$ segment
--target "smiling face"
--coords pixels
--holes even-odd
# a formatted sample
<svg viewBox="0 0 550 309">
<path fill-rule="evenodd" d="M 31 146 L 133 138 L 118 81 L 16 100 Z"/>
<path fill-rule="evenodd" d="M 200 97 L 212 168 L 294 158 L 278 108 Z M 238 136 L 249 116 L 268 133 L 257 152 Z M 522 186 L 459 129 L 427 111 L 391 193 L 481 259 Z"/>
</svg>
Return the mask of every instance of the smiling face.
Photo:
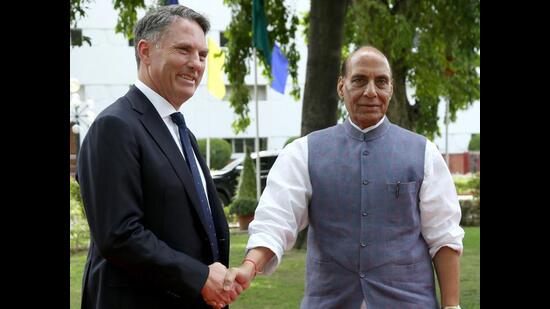
<svg viewBox="0 0 550 309">
<path fill-rule="evenodd" d="M 364 48 L 355 52 L 348 60 L 345 76 L 340 77 L 337 88 L 340 97 L 344 99 L 345 105 L 352 121 L 358 126 L 363 129 L 374 125 L 380 121 L 386 113 L 393 91 L 393 86 L 391 76 L 391 71 L 387 59 L 379 52 L 370 48 Z"/>
<path fill-rule="evenodd" d="M 145 40 L 140 40 L 138 47 L 141 61 L 140 70 L 140 79 L 169 102 L 177 109 L 193 95 L 199 85 L 203 75 L 208 52 L 204 33 L 200 26 L 194 21 L 182 18 L 177 18 L 167 28 L 156 44 Z"/>
</svg>

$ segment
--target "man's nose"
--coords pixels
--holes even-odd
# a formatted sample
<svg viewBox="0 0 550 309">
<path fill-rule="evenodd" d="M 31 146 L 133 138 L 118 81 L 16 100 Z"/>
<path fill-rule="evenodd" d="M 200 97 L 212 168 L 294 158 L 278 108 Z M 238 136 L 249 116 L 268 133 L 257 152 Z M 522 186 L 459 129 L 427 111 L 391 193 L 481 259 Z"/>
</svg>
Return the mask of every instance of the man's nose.
<svg viewBox="0 0 550 309">
<path fill-rule="evenodd" d="M 188 66 L 195 70 L 197 70 L 201 67 L 202 63 L 201 63 L 199 54 L 197 53 L 191 53 L 188 60 Z"/>
<path fill-rule="evenodd" d="M 374 97 L 377 95 L 374 83 L 374 81 L 369 81 L 367 84 L 365 89 L 363 95 L 365 95 L 368 97 Z"/>
</svg>

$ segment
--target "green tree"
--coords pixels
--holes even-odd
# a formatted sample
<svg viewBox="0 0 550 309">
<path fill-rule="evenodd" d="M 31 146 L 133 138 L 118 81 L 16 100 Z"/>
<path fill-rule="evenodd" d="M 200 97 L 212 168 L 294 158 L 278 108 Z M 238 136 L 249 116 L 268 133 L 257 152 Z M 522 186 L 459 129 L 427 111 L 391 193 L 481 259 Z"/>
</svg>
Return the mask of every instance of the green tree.
<svg viewBox="0 0 550 309">
<path fill-rule="evenodd" d="M 370 44 L 380 48 L 387 56 L 392 67 L 394 84 L 394 94 L 388 108 L 388 116 L 393 122 L 433 139 L 434 135 L 440 135 L 437 112 L 440 99 L 444 98 L 450 102 L 450 121 L 456 121 L 456 111 L 469 107 L 472 103 L 480 98 L 480 80 L 478 72 L 480 61 L 480 0 L 468 0 L 446 1 L 442 0 L 394 1 L 364 0 L 354 2 L 352 9 L 347 11 L 345 47 Z M 407 82 L 416 89 L 413 103 L 407 99 Z"/>
<path fill-rule="evenodd" d="M 239 181 L 236 194 L 235 199 L 230 206 L 230 213 L 245 216 L 254 214 L 258 202 L 256 198 L 256 183 L 255 166 L 251 158 L 249 149 L 247 147 L 243 165 L 243 169 L 239 177 Z"/>
<path fill-rule="evenodd" d="M 478 134 L 472 134 L 469 142 L 468 149 L 470 151 L 480 151 L 480 133 L 476 133 Z"/>
<path fill-rule="evenodd" d="M 118 19 L 115 28 L 115 33 L 122 33 L 125 37 L 129 39 L 133 38 L 133 31 L 134 27 L 137 22 L 137 9 L 147 9 L 144 0 L 113 0 L 113 6 L 118 12 Z M 88 8 L 87 4 L 91 3 L 94 0 L 71 0 L 70 5 L 70 25 L 71 29 L 77 28 L 77 20 L 86 16 L 85 12 Z M 88 36 L 83 36 L 83 41 L 85 41 L 91 46 L 91 40 Z M 167 0 L 158 0 L 155 5 L 164 5 Z M 81 44 L 77 44 L 76 46 L 81 46 Z"/>
<path fill-rule="evenodd" d="M 224 167 L 230 161 L 232 150 L 231 145 L 225 140 L 217 138 L 210 138 L 210 169 L 214 170 L 218 170 Z M 203 158 L 206 160 L 206 139 L 200 139 L 196 142 L 198 142 L 199 150 Z"/>
<path fill-rule="evenodd" d="M 229 101 L 237 117 L 232 126 L 236 133 L 243 132 L 250 124 L 248 104 L 252 99 L 244 80 L 246 76 L 250 71 L 246 61 L 253 58 L 252 33 L 252 0 L 224 0 L 231 10 L 232 14 L 232 19 L 224 34 L 228 38 L 226 60 L 224 69 L 227 74 L 231 89 Z M 277 42 L 282 52 L 289 61 L 289 72 L 293 85 L 290 93 L 297 101 L 299 98 L 300 88 L 298 84 L 298 70 L 297 63 L 300 58 L 295 46 L 295 34 L 299 21 L 297 16 L 289 12 L 284 4 L 284 0 L 271 0 L 264 2 L 265 13 L 269 26 L 269 40 L 270 46 Z M 270 69 L 258 52 L 256 57 L 263 68 L 263 75 L 270 78 Z"/>
</svg>

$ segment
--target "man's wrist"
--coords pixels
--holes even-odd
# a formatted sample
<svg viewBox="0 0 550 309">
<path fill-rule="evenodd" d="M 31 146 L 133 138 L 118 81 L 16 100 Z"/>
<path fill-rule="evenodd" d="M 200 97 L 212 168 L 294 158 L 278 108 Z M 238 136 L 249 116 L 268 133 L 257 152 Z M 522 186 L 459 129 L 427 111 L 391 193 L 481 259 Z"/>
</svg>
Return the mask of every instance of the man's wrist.
<svg viewBox="0 0 550 309">
<path fill-rule="evenodd" d="M 443 309 L 461 309 L 460 305 L 455 305 L 457 306 L 445 306 L 441 308 Z"/>
<path fill-rule="evenodd" d="M 245 259 L 242 263 L 242 268 L 243 266 L 245 270 L 251 273 L 255 277 L 258 272 L 256 263 L 252 261 L 249 259 Z M 250 263 L 245 263 L 248 262 Z"/>
</svg>

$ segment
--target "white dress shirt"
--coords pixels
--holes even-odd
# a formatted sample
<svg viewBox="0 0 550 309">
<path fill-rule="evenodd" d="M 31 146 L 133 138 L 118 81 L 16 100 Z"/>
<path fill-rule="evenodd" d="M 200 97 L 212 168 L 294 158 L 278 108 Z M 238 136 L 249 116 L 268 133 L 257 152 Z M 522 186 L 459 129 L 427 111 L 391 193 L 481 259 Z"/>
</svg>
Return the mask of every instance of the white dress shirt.
<svg viewBox="0 0 550 309">
<path fill-rule="evenodd" d="M 267 247 L 276 254 L 265 266 L 263 272 L 270 275 L 280 264 L 284 251 L 288 251 L 294 246 L 298 232 L 305 228 L 309 222 L 307 209 L 312 195 L 312 188 L 308 170 L 308 150 L 307 135 L 295 140 L 282 150 L 269 173 L 266 187 L 261 197 L 255 213 L 255 217 L 249 226 L 250 237 L 246 247 L 247 251 L 256 247 Z M 446 163 L 433 142 L 427 140 L 425 151 L 424 177 L 420 191 L 420 204 L 421 232 L 428 245 L 430 254 L 433 258 L 438 250 L 443 246 L 447 246 L 461 253 L 463 248 L 462 241 L 465 232 L 459 225 L 461 216 L 461 212 L 454 183 Z M 384 122 L 384 117 L 376 125 L 362 129 L 350 121 L 353 126 L 364 133 L 374 129 Z"/>
<path fill-rule="evenodd" d="M 179 130 L 177 124 L 174 123 L 170 115 L 176 112 L 181 112 L 175 109 L 174 106 L 161 96 L 141 81 L 136 79 L 135 85 L 151 102 L 164 122 L 172 136 L 182 155 L 185 160 L 187 160 L 184 153 L 179 135 Z M 206 186 L 206 182 L 202 170 L 193 149 L 194 159 L 198 168 L 201 179 L 202 184 L 204 189 L 207 200 L 209 206 L 208 196 Z"/>
</svg>

